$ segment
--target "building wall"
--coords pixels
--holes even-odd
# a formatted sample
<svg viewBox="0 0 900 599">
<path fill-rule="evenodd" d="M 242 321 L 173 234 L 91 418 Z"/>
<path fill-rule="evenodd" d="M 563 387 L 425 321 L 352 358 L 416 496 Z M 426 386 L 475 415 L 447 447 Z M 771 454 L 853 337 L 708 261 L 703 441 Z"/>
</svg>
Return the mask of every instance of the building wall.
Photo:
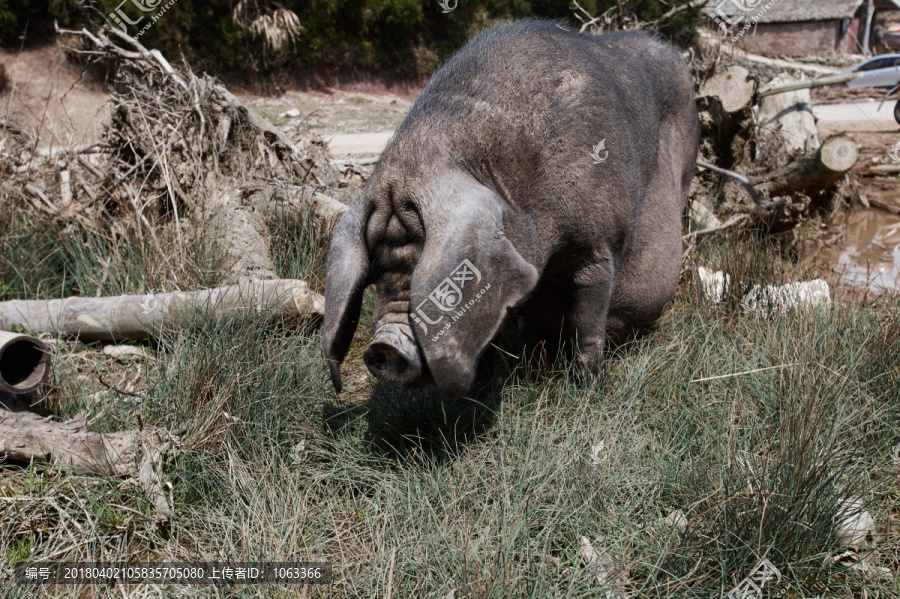
<svg viewBox="0 0 900 599">
<path fill-rule="evenodd" d="M 792 23 L 760 23 L 746 31 L 737 43 L 740 47 L 750 52 L 762 54 L 797 54 L 834 52 L 838 47 L 842 24 L 839 19 L 829 21 L 815 21 Z M 740 24 L 734 33 L 741 32 Z M 851 45 L 844 41 L 841 46 Z"/>
<path fill-rule="evenodd" d="M 838 44 L 838 52 L 845 54 L 854 54 L 865 53 L 862 47 L 862 38 L 861 31 L 865 29 L 865 21 L 858 18 L 849 19 L 846 31 Z"/>
</svg>

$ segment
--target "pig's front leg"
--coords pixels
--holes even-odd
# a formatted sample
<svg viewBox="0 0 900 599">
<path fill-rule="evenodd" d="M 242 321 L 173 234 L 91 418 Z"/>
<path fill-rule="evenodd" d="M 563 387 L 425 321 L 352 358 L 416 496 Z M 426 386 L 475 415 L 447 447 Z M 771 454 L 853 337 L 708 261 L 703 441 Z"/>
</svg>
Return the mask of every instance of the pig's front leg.
<svg viewBox="0 0 900 599">
<path fill-rule="evenodd" d="M 603 366 L 606 325 L 614 284 L 615 270 L 611 259 L 602 259 L 598 262 L 584 267 L 577 272 L 574 278 L 572 303 L 567 320 L 567 328 L 570 336 L 577 340 L 578 354 L 578 361 L 583 368 L 592 375 L 600 374 Z"/>
</svg>

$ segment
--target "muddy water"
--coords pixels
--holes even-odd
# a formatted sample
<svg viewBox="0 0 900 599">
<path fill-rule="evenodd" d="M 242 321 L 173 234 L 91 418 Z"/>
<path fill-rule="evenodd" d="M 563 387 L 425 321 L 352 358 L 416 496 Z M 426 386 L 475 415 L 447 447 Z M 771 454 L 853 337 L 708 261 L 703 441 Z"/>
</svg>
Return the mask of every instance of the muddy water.
<svg viewBox="0 0 900 599">
<path fill-rule="evenodd" d="M 873 209 L 853 212 L 845 216 L 843 223 L 836 223 L 837 227 L 843 224 L 845 234 L 843 242 L 827 250 L 823 258 L 831 267 L 835 281 L 861 288 L 868 288 L 872 293 L 881 294 L 887 289 L 900 290 L 900 217 L 879 210 Z M 886 201 L 894 200 L 884 193 Z"/>
</svg>

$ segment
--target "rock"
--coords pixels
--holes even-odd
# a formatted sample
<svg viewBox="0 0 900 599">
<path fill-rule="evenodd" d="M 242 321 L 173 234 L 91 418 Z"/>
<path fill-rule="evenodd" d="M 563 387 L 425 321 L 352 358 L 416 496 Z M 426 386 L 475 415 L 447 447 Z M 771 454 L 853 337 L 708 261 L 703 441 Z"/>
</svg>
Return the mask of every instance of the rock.
<svg viewBox="0 0 900 599">
<path fill-rule="evenodd" d="M 876 529 L 875 520 L 869 512 L 862 509 L 862 503 L 857 500 L 846 500 L 840 505 L 835 518 L 837 525 L 836 535 L 839 546 L 860 551 L 874 546 L 876 542 Z"/>
<path fill-rule="evenodd" d="M 725 299 L 726 295 L 730 288 L 730 276 L 720 271 L 712 271 L 703 267 L 698 267 L 698 273 L 700 284 L 700 289 L 701 295 L 705 300 L 710 301 L 715 304 L 720 303 Z"/>
<path fill-rule="evenodd" d="M 683 511 L 681 510 L 672 510 L 664 519 L 664 523 L 670 528 L 675 528 L 679 533 L 683 533 L 688 528 L 688 521 Z"/>
<path fill-rule="evenodd" d="M 129 345 L 106 345 L 103 349 L 103 353 L 114 358 L 122 360 L 132 357 L 141 358 L 149 358 L 150 356 L 143 348 Z"/>
<path fill-rule="evenodd" d="M 831 298 L 828 283 L 820 279 L 816 279 L 812 281 L 792 283 L 780 286 L 763 286 L 756 285 L 743 297 L 742 306 L 745 312 L 753 312 L 758 311 L 762 313 L 785 312 L 795 309 L 831 305 Z"/>
<path fill-rule="evenodd" d="M 295 109 L 290 109 L 278 115 L 280 119 L 281 118 L 294 118 L 299 117 L 301 113 L 299 109 L 293 108 Z"/>
</svg>

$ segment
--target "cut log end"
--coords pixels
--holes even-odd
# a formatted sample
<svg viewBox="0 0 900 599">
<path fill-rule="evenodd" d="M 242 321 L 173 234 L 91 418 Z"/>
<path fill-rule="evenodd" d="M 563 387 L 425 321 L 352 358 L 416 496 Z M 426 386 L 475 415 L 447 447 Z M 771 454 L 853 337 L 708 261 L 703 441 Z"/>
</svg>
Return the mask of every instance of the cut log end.
<svg viewBox="0 0 900 599">
<path fill-rule="evenodd" d="M 49 351 L 46 345 L 37 338 L 5 331 L 0 331 L 0 390 L 21 395 L 34 391 L 50 375 L 51 363 Z"/>
<path fill-rule="evenodd" d="M 724 112 L 731 114 L 741 111 L 750 105 L 756 92 L 758 83 L 747 70 L 739 66 L 731 66 L 718 72 L 701 86 L 700 95 L 718 98 Z"/>
<path fill-rule="evenodd" d="M 850 170 L 857 162 L 859 155 L 858 147 L 855 141 L 849 137 L 844 135 L 838 135 L 828 139 L 822 146 L 820 151 L 821 163 L 824 167 L 833 172 L 842 174 Z"/>
</svg>

